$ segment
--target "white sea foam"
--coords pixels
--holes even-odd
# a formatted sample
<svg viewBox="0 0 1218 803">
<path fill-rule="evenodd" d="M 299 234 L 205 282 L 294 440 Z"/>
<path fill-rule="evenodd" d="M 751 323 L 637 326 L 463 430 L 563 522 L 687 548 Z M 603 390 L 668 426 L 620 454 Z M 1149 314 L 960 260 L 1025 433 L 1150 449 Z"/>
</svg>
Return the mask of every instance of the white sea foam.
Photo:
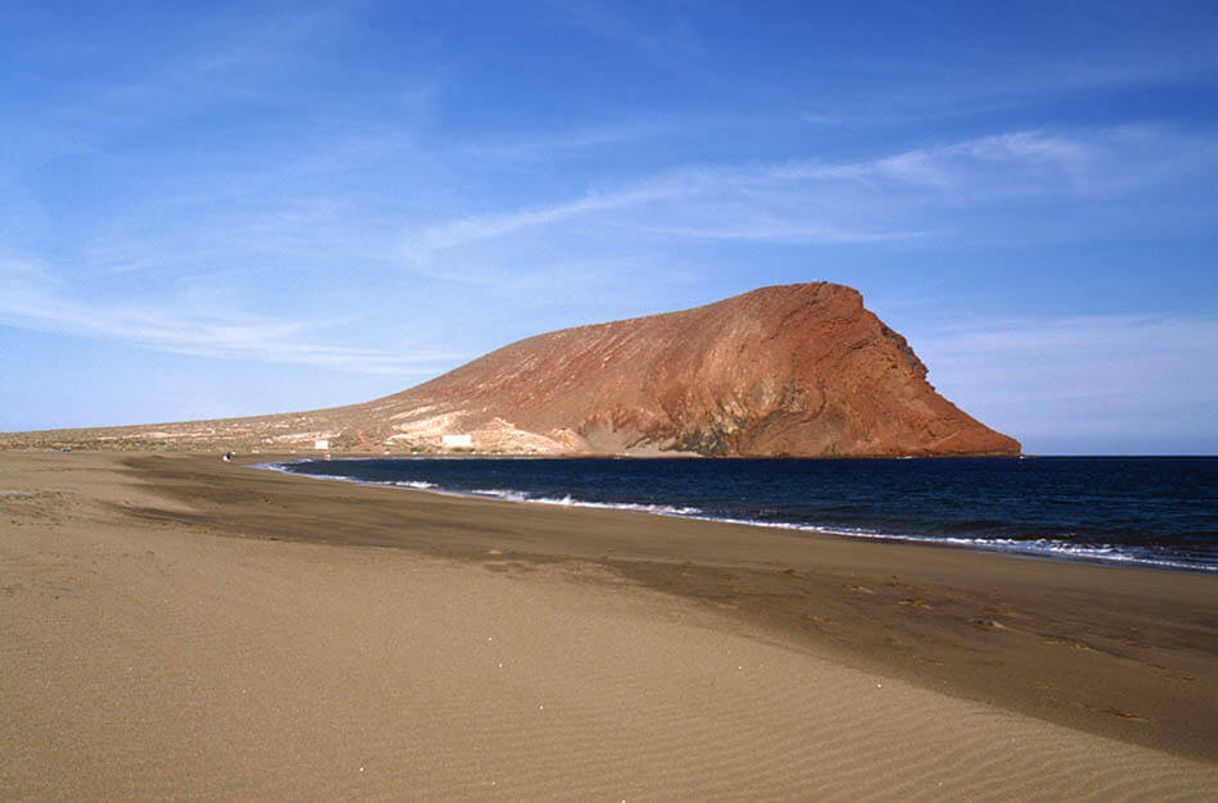
<svg viewBox="0 0 1218 803">
<path fill-rule="evenodd" d="M 535 496 L 526 492 L 510 489 L 476 489 L 467 492 L 445 491 L 450 494 L 477 497 L 486 497 L 508 501 L 569 507 L 636 511 L 661 515 L 690 517 L 702 511 L 697 507 L 682 507 L 658 504 L 600 502 L 580 499 L 567 495 L 560 497 Z"/>
<path fill-rule="evenodd" d="M 250 468 L 274 471 L 282 473 L 296 473 L 290 471 L 288 467 L 289 464 L 283 463 L 268 462 L 266 463 L 253 464 L 249 466 Z M 302 462 L 312 462 L 310 461 L 299 461 Z"/>
<path fill-rule="evenodd" d="M 434 489 L 439 487 L 434 483 L 423 481 L 398 481 L 391 483 L 397 487 L 404 487 L 425 490 Z"/>
<path fill-rule="evenodd" d="M 680 517 L 692 517 L 696 514 L 701 513 L 701 509 L 694 507 L 684 507 L 656 504 L 634 503 L 615 503 L 580 500 L 567 495 L 561 498 L 540 497 L 530 498 L 523 500 L 543 504 L 573 507 L 635 511 L 661 515 Z"/>
</svg>

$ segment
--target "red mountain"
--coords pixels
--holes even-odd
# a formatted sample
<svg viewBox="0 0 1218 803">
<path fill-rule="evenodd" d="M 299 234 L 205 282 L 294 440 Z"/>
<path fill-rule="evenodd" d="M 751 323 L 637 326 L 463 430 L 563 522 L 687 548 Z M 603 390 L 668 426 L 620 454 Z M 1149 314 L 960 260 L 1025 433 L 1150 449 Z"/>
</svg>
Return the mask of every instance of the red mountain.
<svg viewBox="0 0 1218 803">
<path fill-rule="evenodd" d="M 331 450 L 432 451 L 469 445 L 479 451 L 546 453 L 695 453 L 712 456 L 775 456 L 1016 455 L 1020 443 L 979 423 L 937 393 L 927 380 L 927 370 L 905 340 L 864 307 L 860 293 L 840 285 L 815 283 L 764 288 L 695 309 L 557 331 L 518 341 L 412 389 L 363 404 L 303 413 L 167 425 L 39 434 L 56 442 L 113 442 L 145 448 L 152 445 L 275 449 L 326 442 Z"/>
</svg>

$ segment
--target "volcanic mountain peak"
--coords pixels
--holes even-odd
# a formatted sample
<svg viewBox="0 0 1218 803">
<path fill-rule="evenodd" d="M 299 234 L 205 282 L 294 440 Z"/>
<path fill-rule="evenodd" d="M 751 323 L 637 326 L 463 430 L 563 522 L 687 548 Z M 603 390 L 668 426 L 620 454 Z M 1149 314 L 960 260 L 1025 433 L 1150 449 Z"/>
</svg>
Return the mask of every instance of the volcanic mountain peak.
<svg viewBox="0 0 1218 803">
<path fill-rule="evenodd" d="M 561 454 L 690 453 L 714 456 L 857 456 L 1019 454 L 1019 443 L 980 424 L 939 395 L 926 380 L 927 370 L 905 340 L 864 307 L 860 293 L 839 284 L 814 283 L 767 287 L 694 309 L 562 330 L 517 341 L 419 386 L 363 404 L 304 413 L 205 422 L 58 433 L 62 440 L 152 445 L 275 449 L 298 446 L 388 452 L 471 448 L 486 452 Z"/>
</svg>

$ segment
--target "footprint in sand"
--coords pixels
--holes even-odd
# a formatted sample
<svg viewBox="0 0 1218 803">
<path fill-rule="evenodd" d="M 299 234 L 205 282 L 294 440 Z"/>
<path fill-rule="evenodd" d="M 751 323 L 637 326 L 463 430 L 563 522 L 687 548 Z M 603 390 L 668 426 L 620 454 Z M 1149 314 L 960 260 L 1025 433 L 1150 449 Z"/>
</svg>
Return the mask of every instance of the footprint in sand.
<svg viewBox="0 0 1218 803">
<path fill-rule="evenodd" d="M 972 624 L 985 629 L 994 629 L 1003 630 L 1007 629 L 1006 625 L 992 619 L 979 618 L 972 620 Z"/>
<path fill-rule="evenodd" d="M 1125 709 L 1114 706 L 1100 707 L 1083 703 L 1082 705 L 1089 710 L 1106 714 L 1130 721 L 1141 722 L 1148 722 L 1147 718 Z"/>
</svg>

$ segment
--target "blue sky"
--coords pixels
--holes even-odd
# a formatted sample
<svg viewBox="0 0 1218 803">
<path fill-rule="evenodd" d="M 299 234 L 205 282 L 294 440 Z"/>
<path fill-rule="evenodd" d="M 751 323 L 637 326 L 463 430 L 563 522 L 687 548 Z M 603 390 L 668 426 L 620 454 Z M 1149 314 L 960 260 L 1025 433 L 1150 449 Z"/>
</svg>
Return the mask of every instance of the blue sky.
<svg viewBox="0 0 1218 803">
<path fill-rule="evenodd" d="M 859 287 L 872 309 L 909 338 L 945 395 L 1036 453 L 1218 453 L 1218 7 L 1213 3 L 927 3 L 537 2 L 214 4 L 0 2 L 0 372 L 0 429 L 10 430 L 262 413 L 360 401 L 406 388 L 514 339 L 555 328 L 694 306 L 768 284 L 827 279 Z"/>
</svg>

